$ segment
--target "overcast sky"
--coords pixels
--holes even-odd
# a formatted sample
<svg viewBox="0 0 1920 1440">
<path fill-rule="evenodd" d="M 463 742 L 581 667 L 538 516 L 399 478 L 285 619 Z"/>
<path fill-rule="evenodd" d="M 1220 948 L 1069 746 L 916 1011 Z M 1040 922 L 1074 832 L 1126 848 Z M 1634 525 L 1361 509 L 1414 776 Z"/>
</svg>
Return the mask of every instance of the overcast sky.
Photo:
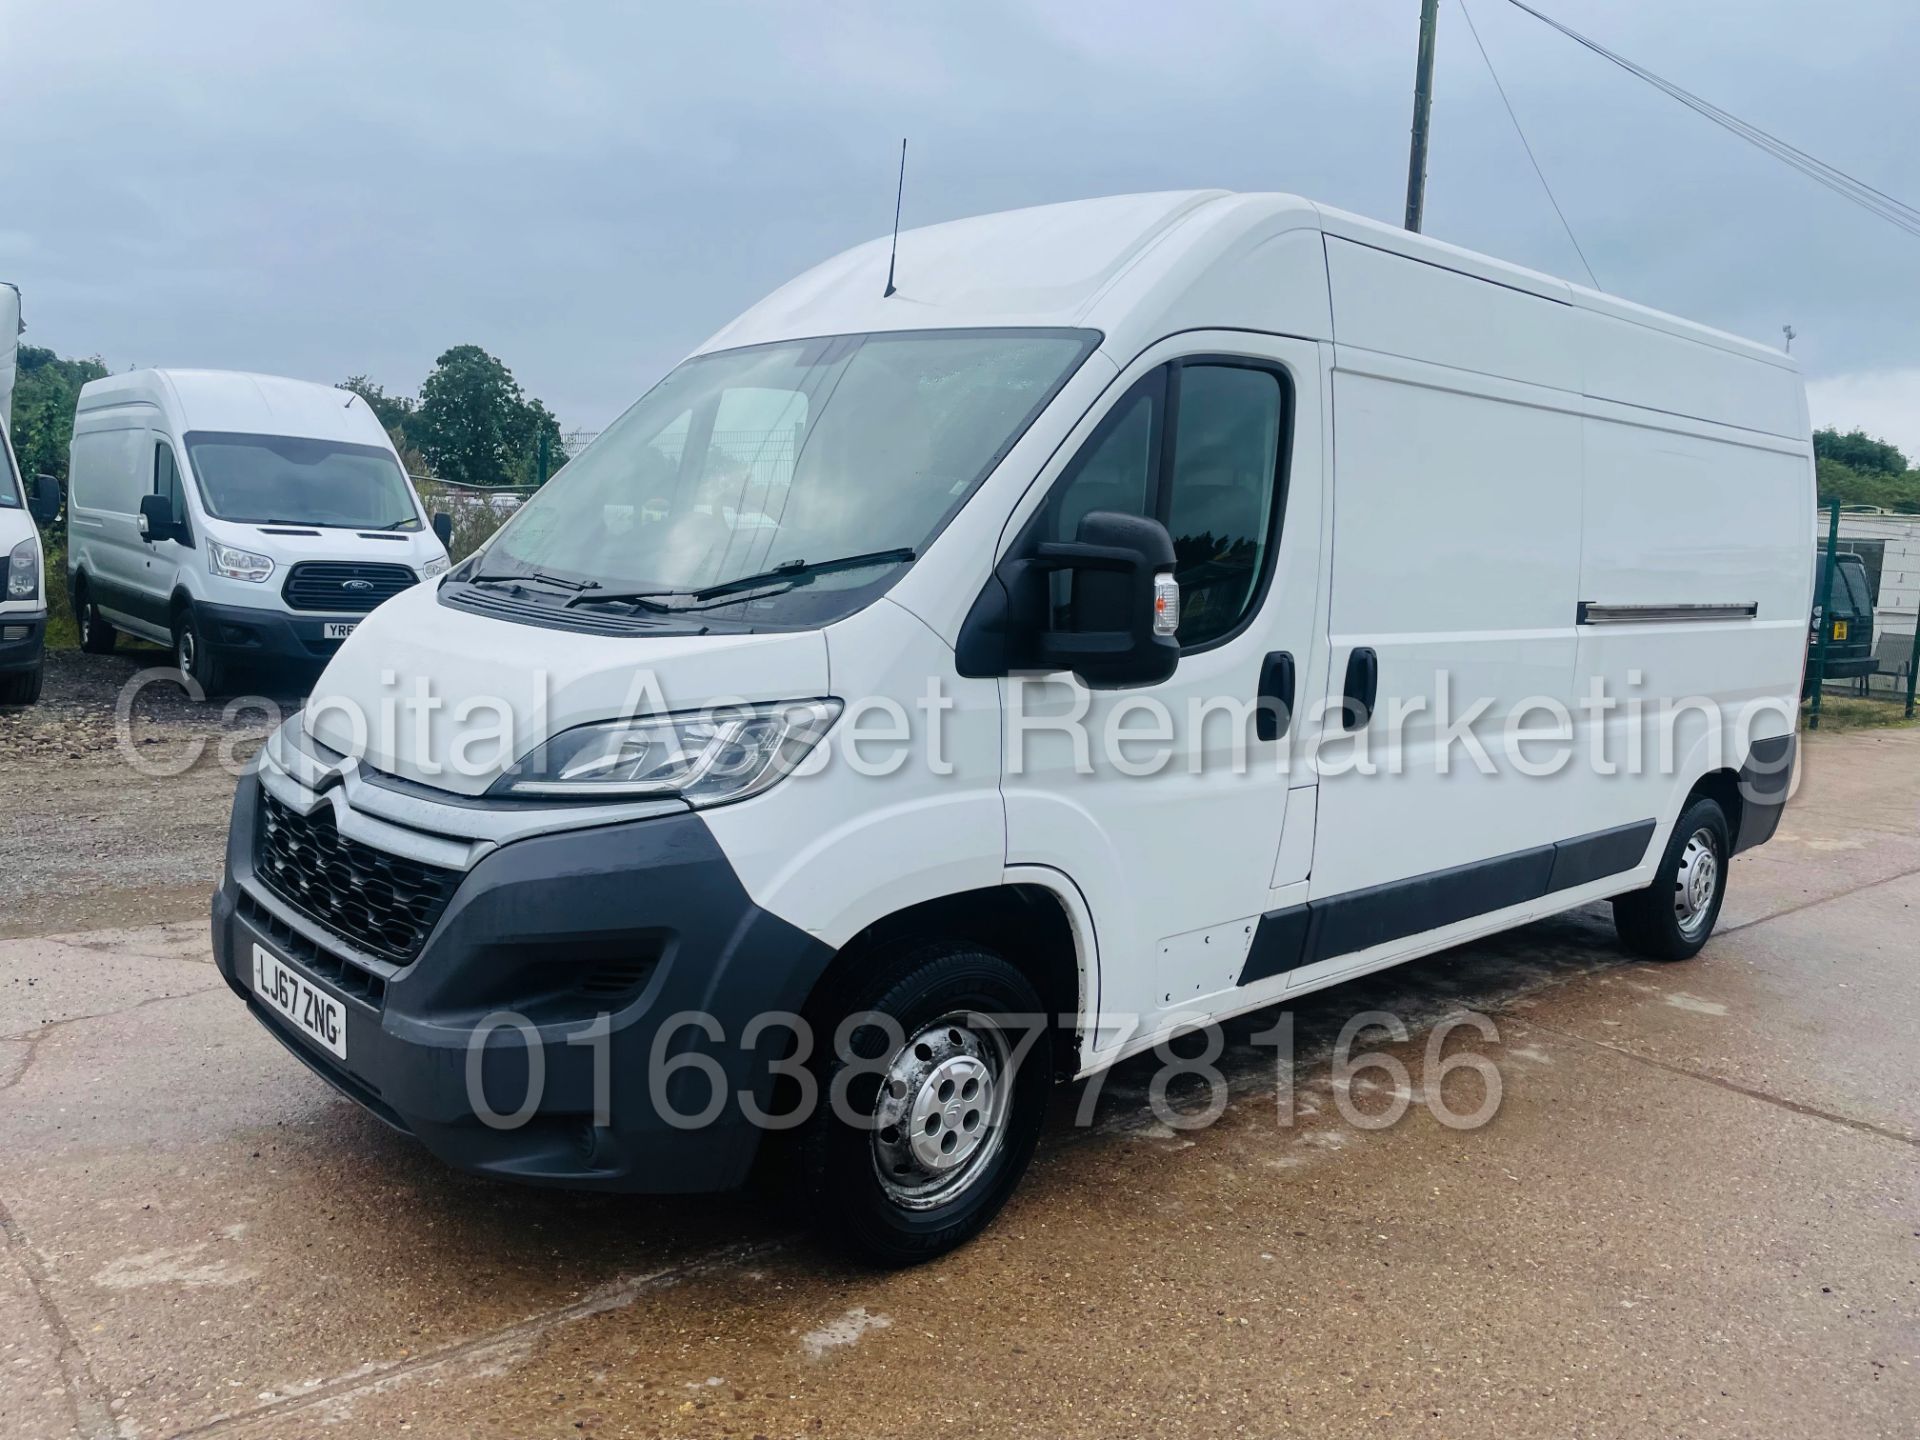
<svg viewBox="0 0 1920 1440">
<path fill-rule="evenodd" d="M 569 428 L 597 429 L 724 321 L 792 274 L 888 227 L 898 138 L 911 136 L 905 224 L 1104 193 L 1202 186 L 1289 190 L 1393 222 L 1402 210 L 1418 0 L 1111 0 L 1018 5 L 990 0 L 768 0 L 761 4 L 274 3 L 107 4 L 0 0 L 0 276 L 22 287 L 31 342 L 108 362 L 245 368 L 329 381 L 365 371 L 390 389 L 414 392 L 442 349 L 473 341 L 500 355 Z M 1774 344 L 1794 324 L 1819 423 L 1862 424 L 1920 456 L 1920 242 L 1849 206 L 1498 0 L 1466 0 L 1603 288 Z M 1911 87 L 1920 9 L 1909 0 L 1537 0 L 1543 10 L 1898 197 L 1920 205 Z M 1458 0 L 1443 0 L 1427 228 L 1441 238 L 1575 278 L 1582 274 L 1466 32 Z"/>
</svg>

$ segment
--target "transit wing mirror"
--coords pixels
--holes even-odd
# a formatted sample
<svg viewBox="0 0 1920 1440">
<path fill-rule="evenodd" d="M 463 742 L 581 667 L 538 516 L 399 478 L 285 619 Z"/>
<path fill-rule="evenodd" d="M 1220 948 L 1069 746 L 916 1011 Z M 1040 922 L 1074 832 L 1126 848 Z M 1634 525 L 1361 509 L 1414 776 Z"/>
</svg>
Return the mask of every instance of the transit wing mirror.
<svg viewBox="0 0 1920 1440">
<path fill-rule="evenodd" d="M 1151 518 L 1111 511 L 1093 511 L 1082 518 L 1074 541 L 1041 543 L 1033 554 L 1032 567 L 1039 572 L 1067 572 L 1070 586 L 1065 629 L 1044 631 L 1036 637 L 1034 658 L 1042 669 L 1070 670 L 1091 688 L 1115 688 L 1157 683 L 1171 676 L 1178 663 L 1179 592 L 1172 574 L 1176 555 L 1166 527 Z"/>
<path fill-rule="evenodd" d="M 453 530 L 452 516 L 446 512 L 435 512 L 431 518 L 431 527 L 434 534 L 446 548 L 451 546 Z"/>
<path fill-rule="evenodd" d="M 178 524 L 171 498 L 160 494 L 147 494 L 141 500 L 138 521 L 141 537 L 149 544 L 177 536 Z"/>
<path fill-rule="evenodd" d="M 62 500 L 61 483 L 53 476 L 41 474 L 35 476 L 31 484 L 28 499 L 29 514 L 36 524 L 43 528 L 51 526 L 58 515 Z"/>
</svg>

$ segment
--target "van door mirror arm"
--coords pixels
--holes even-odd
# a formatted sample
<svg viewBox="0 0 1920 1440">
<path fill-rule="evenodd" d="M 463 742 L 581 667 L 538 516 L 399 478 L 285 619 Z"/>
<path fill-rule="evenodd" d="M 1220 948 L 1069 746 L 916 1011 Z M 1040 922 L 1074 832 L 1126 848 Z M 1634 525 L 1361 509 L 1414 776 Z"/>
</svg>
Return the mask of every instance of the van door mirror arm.
<svg viewBox="0 0 1920 1440">
<path fill-rule="evenodd" d="M 180 536 L 180 522 L 169 497 L 155 493 L 142 496 L 137 520 L 140 536 L 149 545 Z"/>
<path fill-rule="evenodd" d="M 1179 661 L 1179 644 L 1173 630 L 1178 594 L 1173 585 L 1174 549 L 1165 527 L 1153 519 L 1116 512 L 1091 512 L 1081 520 L 1075 540 L 1018 544 L 995 573 L 963 625 L 955 653 L 958 672 L 968 677 L 1001 676 L 1018 671 L 1070 671 L 1091 688 L 1123 688 L 1157 683 L 1171 676 Z M 1072 576 L 1064 626 L 1056 629 L 1050 578 L 1061 571 Z"/>
<path fill-rule="evenodd" d="M 62 502 L 62 490 L 59 480 L 52 475 L 40 474 L 34 477 L 29 490 L 28 503 L 29 514 L 36 524 L 43 528 L 52 526 L 58 516 Z"/>
</svg>

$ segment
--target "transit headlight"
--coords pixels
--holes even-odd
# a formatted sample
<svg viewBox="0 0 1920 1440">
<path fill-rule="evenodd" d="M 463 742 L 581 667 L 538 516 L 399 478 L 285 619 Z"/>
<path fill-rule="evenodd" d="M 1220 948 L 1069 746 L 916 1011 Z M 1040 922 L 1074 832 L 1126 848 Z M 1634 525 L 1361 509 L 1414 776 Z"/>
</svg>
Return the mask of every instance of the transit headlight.
<svg viewBox="0 0 1920 1440">
<path fill-rule="evenodd" d="M 842 711 L 840 700 L 824 699 L 626 720 L 573 728 L 543 743 L 492 786 L 492 794 L 576 800 L 679 798 L 697 808 L 735 801 L 763 792 L 798 767 L 819 743 Z"/>
<path fill-rule="evenodd" d="M 223 544 L 208 536 L 207 554 L 210 573 L 228 578 L 257 583 L 266 581 L 274 571 L 275 563 L 270 557 Z"/>
<path fill-rule="evenodd" d="M 37 599 L 39 595 L 41 563 L 37 540 L 30 536 L 12 548 L 7 566 L 5 597 L 7 601 L 29 601 Z"/>
<path fill-rule="evenodd" d="M 442 555 L 423 564 L 419 570 L 419 576 L 423 581 L 432 579 L 445 573 L 451 568 L 451 562 L 448 556 Z"/>
</svg>

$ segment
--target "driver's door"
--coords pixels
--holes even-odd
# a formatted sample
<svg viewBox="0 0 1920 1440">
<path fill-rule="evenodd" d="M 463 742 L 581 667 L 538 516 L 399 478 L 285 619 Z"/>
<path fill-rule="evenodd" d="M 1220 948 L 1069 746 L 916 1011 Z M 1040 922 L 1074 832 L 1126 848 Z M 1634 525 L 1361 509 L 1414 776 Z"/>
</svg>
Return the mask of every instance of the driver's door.
<svg viewBox="0 0 1920 1440">
<path fill-rule="evenodd" d="M 1288 758 L 1300 752 L 1310 717 L 1298 714 L 1278 738 L 1261 738 L 1249 712 L 1290 667 L 1295 703 L 1324 689 L 1324 626 L 1319 620 L 1324 474 L 1322 443 L 1323 353 L 1314 342 L 1226 332 L 1185 335 L 1156 347 L 1130 367 L 1107 408 L 1011 528 L 1018 544 L 1070 539 L 1085 513 L 1110 509 L 1158 518 L 1173 535 L 1181 594 L 1181 661 L 1167 681 L 1133 688 L 1092 690 L 1065 674 L 1004 680 L 1007 742 L 1003 764 L 1010 865 L 1043 865 L 1063 871 L 1079 886 L 1093 915 L 1099 957 L 1098 1026 L 1087 1059 L 1120 1049 L 1177 1014 L 1217 1010 L 1238 986 L 1259 916 L 1303 897 L 1313 824 L 1312 777 Z M 1082 738 L 1057 728 L 1076 719 Z"/>
</svg>

